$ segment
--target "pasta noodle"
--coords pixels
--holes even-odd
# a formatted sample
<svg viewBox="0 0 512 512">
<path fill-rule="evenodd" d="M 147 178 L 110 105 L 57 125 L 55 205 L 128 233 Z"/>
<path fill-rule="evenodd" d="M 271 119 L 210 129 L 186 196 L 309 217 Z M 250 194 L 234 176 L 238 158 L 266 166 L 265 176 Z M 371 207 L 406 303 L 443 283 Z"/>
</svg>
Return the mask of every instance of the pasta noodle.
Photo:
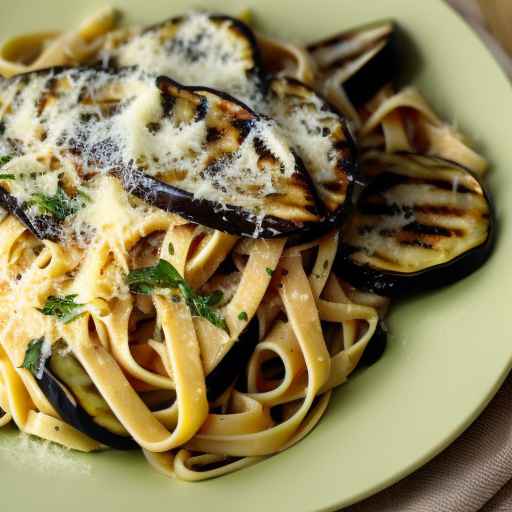
<svg viewBox="0 0 512 512">
<path fill-rule="evenodd" d="M 9 214 L 0 219 L 0 428 L 12 422 L 23 432 L 84 452 L 106 449 L 105 444 L 93 439 L 68 422 L 40 389 L 38 377 L 24 365 L 33 340 L 44 340 L 50 351 L 83 370 L 98 413 L 95 423 L 142 449 L 149 463 L 165 475 L 196 482 L 248 467 L 297 443 L 312 430 L 326 412 L 333 389 L 344 383 L 359 363 L 387 311 L 389 299 L 354 288 L 335 275 L 334 266 L 342 233 L 339 226 L 297 246 L 285 238 L 254 240 L 210 229 L 149 205 L 129 195 L 114 176 L 98 176 L 93 197 L 95 212 L 86 218 L 89 229 L 85 241 L 79 237 L 71 244 L 37 239 L 19 219 Z M 329 73 L 319 72 L 320 63 L 308 49 L 259 34 L 258 39 L 266 69 L 278 76 L 292 77 L 316 89 L 351 120 L 351 128 L 360 143 L 363 161 L 367 153 L 410 151 L 441 156 L 461 163 L 482 175 L 488 163 L 465 143 L 464 137 L 435 114 L 423 97 L 412 86 L 396 91 L 389 83 L 361 107 L 354 105 L 340 85 L 352 68 L 344 66 Z M 51 66 L 78 66 L 94 62 L 138 30 L 115 31 L 118 18 L 115 9 L 105 8 L 68 33 L 29 34 L 9 39 L 0 48 L 0 72 L 5 78 Z M 207 297 L 219 290 L 224 293 L 213 314 L 222 316 L 223 324 L 195 313 L 184 297 L 164 291 L 144 295 L 133 292 L 125 277 L 135 270 L 156 265 L 160 261 L 170 263 L 191 289 Z M 244 365 L 219 396 L 210 397 L 209 379 L 233 349 L 238 349 L 253 322 L 257 323 L 254 345 Z M 50 297 L 71 297 L 80 308 L 72 321 L 41 313 Z M 11 106 L 0 102 L 0 118 Z"/>
</svg>

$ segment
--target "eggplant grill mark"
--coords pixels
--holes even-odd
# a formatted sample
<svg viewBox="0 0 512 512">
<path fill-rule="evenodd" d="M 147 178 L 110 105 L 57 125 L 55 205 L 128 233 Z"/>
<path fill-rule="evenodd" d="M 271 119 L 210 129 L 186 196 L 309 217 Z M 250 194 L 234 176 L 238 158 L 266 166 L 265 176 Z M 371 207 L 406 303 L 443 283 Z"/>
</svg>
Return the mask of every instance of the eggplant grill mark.
<svg viewBox="0 0 512 512">
<path fill-rule="evenodd" d="M 269 160 L 273 162 L 275 161 L 275 158 L 271 151 L 266 147 L 261 139 L 257 137 L 255 137 L 253 142 L 256 153 L 260 156 L 261 159 L 265 160 Z"/>
<path fill-rule="evenodd" d="M 56 91 L 58 83 L 57 79 L 54 77 L 50 77 L 47 81 L 38 101 L 37 102 L 37 106 L 36 108 L 38 117 L 40 117 L 48 104 L 51 98 L 56 96 Z"/>
<path fill-rule="evenodd" d="M 346 189 L 345 185 L 340 181 L 332 181 L 330 182 L 326 182 L 321 184 L 322 188 L 323 188 L 330 192 L 337 193 L 343 193 L 347 190 Z"/>
<path fill-rule="evenodd" d="M 231 125 L 238 131 L 239 135 L 238 142 L 240 146 L 250 133 L 253 128 L 254 128 L 255 124 L 255 119 L 239 119 L 237 118 L 231 121 Z"/>
<path fill-rule="evenodd" d="M 413 239 L 415 240 L 400 240 L 400 245 L 407 246 L 412 246 L 416 247 L 430 250 L 433 249 L 433 245 L 423 240 L 417 239 Z"/>
<path fill-rule="evenodd" d="M 334 142 L 333 146 L 335 150 L 339 151 L 348 150 L 352 150 L 350 141 L 345 138 L 342 139 L 339 139 Z M 325 127 L 322 130 L 322 135 L 323 137 L 327 137 L 330 133 L 330 132 L 329 128 Z"/>
<path fill-rule="evenodd" d="M 86 101 L 87 98 L 89 98 L 89 91 L 88 87 L 84 85 L 85 86 L 82 86 L 79 92 L 77 100 L 78 100 L 78 103 L 82 103 Z"/>
<path fill-rule="evenodd" d="M 356 174 L 356 170 L 354 162 L 354 157 L 353 152 L 349 152 L 348 158 L 344 157 L 339 157 L 336 163 L 336 168 L 342 175 L 341 177 L 345 183 L 349 181 L 348 176 L 353 176 Z"/>
<path fill-rule="evenodd" d="M 157 122 L 151 122 L 147 124 L 146 127 L 151 134 L 154 135 L 158 133 L 161 129 L 161 123 Z"/>
<path fill-rule="evenodd" d="M 372 179 L 370 177 L 370 182 L 365 189 L 361 197 L 361 201 L 365 198 L 375 194 L 380 195 L 392 188 L 398 185 L 403 184 L 408 182 L 407 177 L 397 174 L 385 172 Z"/>
<path fill-rule="evenodd" d="M 464 184 L 460 183 L 457 184 L 456 188 L 454 188 L 454 184 L 450 181 L 438 180 L 430 179 L 432 180 L 423 180 L 417 179 L 419 180 L 412 179 L 410 183 L 415 183 L 417 182 L 421 184 L 423 182 L 427 185 L 431 185 L 436 188 L 452 192 L 455 192 L 465 194 L 470 194 L 474 195 L 474 190 L 467 188 Z"/>
<path fill-rule="evenodd" d="M 448 216 L 454 216 L 461 217 L 466 214 L 464 211 L 458 208 L 446 206 L 436 205 L 415 205 L 413 209 L 417 213 L 437 215 Z"/>
<path fill-rule="evenodd" d="M 378 231 L 378 234 L 383 237 L 388 238 L 395 236 L 397 233 L 397 229 L 383 228 Z"/>
<path fill-rule="evenodd" d="M 448 229 L 441 226 L 438 226 L 423 224 L 415 221 L 408 224 L 401 229 L 406 232 L 411 233 L 415 233 L 419 235 L 429 235 L 445 237 L 450 237 L 457 232 L 453 230 Z M 456 236 L 462 236 L 457 234 Z"/>
<path fill-rule="evenodd" d="M 210 144 L 218 141 L 221 139 L 223 135 L 223 131 L 218 129 L 214 127 L 208 127 L 207 130 L 206 138 L 206 142 Z"/>
<path fill-rule="evenodd" d="M 475 194 L 474 190 L 467 187 L 462 183 L 458 183 L 456 189 L 454 189 L 454 185 L 452 181 L 450 181 L 439 179 L 429 179 L 421 177 L 417 178 L 392 172 L 385 172 L 385 171 L 376 177 L 368 187 L 367 192 L 369 194 L 376 190 L 381 193 L 398 185 L 428 185 L 442 190 L 451 191 L 455 190 L 459 193 Z"/>
<path fill-rule="evenodd" d="M 195 122 L 199 122 L 206 118 L 208 111 L 208 101 L 206 97 L 202 96 L 198 105 L 196 109 L 196 113 L 194 119 Z"/>
<path fill-rule="evenodd" d="M 160 89 L 161 89 L 163 93 L 161 95 L 161 104 L 164 117 L 165 116 L 170 116 L 174 108 L 176 102 L 176 98 L 174 96 L 167 94 L 163 90 L 161 86 L 160 85 Z"/>
</svg>

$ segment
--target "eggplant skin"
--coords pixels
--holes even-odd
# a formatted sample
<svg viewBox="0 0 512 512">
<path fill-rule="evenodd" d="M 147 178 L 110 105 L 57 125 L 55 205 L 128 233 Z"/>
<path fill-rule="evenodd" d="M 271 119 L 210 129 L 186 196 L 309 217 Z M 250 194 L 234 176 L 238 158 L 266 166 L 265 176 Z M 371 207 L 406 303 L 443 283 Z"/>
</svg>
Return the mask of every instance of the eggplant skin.
<svg viewBox="0 0 512 512">
<path fill-rule="evenodd" d="M 487 235 L 484 241 L 447 261 L 412 272 L 403 272 L 386 269 L 367 263 L 355 260 L 354 255 L 361 250 L 351 244 L 350 236 L 342 237 L 334 265 L 334 269 L 337 274 L 356 288 L 393 298 L 399 298 L 424 292 L 450 285 L 468 276 L 482 266 L 490 257 L 494 248 L 496 240 L 496 218 L 494 206 L 490 193 L 478 177 L 465 168 L 453 162 L 436 157 L 429 157 L 407 153 L 402 153 L 394 156 L 385 156 L 399 162 L 410 160 L 422 162 L 426 165 L 450 167 L 467 174 L 479 187 L 487 208 L 485 219 L 487 223 Z M 367 186 L 367 194 L 364 190 L 355 206 L 354 215 L 357 215 L 362 202 L 368 207 L 368 197 L 374 197 L 375 189 L 380 189 L 383 185 L 376 179 Z M 389 181 L 384 187 L 388 191 L 392 186 Z M 435 225 L 433 233 L 438 236 Z M 416 245 L 420 246 L 421 239 Z M 392 209 L 393 205 L 386 205 Z M 441 238 L 444 236 L 441 229 Z M 434 181 L 436 176 L 432 174 Z M 384 235 L 390 236 L 389 232 Z M 349 218 L 347 225 L 351 222 Z"/>
<path fill-rule="evenodd" d="M 58 242 L 60 239 L 61 228 L 56 220 L 49 216 L 29 216 L 23 207 L 14 197 L 1 187 L 0 188 L 0 206 L 2 206 L 9 212 L 17 217 L 19 221 L 27 227 L 31 233 L 41 240 L 48 240 Z"/>
<path fill-rule="evenodd" d="M 369 341 L 361 357 L 356 366 L 356 369 L 362 367 L 369 367 L 376 363 L 383 355 L 387 347 L 388 341 L 388 336 L 387 331 L 381 322 L 379 322 L 375 331 L 372 337 Z"/>
<path fill-rule="evenodd" d="M 220 362 L 210 373 L 206 378 L 207 396 L 209 401 L 213 402 L 219 398 L 238 378 L 245 368 L 259 340 L 259 324 L 256 316 L 254 317 L 235 343 Z"/>
<path fill-rule="evenodd" d="M 118 435 L 111 432 L 95 423 L 83 408 L 71 398 L 60 383 L 46 366 L 42 376 L 38 383 L 45 396 L 60 415 L 64 421 L 91 438 L 106 446 L 120 450 L 130 450 L 139 448 L 136 442 L 131 438 Z"/>
<path fill-rule="evenodd" d="M 326 213 L 303 163 L 285 141 L 273 121 L 258 115 L 244 104 L 227 94 L 205 87 L 183 86 L 169 78 L 145 73 L 137 69 L 104 70 L 95 68 L 51 68 L 8 79 L 3 94 L 16 93 L 17 103 L 4 117 L 6 129 L 0 136 L 0 142 L 8 145 L 16 131 L 18 114 L 26 108 L 34 110 L 34 128 L 17 143 L 15 155 L 29 156 L 36 154 L 43 144 L 59 160 L 69 161 L 80 185 L 85 187 L 98 174 L 122 175 L 124 187 L 149 203 L 169 211 L 181 214 L 191 221 L 231 233 L 258 238 L 271 238 L 316 230 L 326 219 Z M 20 206 L 4 192 L 0 201 L 40 238 L 49 238 L 43 222 L 31 221 Z M 194 131 L 194 135 L 177 144 L 175 154 L 169 155 L 166 144 L 158 140 L 166 130 L 183 132 L 183 127 Z M 161 111 L 148 122 L 139 113 L 138 98 L 143 102 L 161 103 Z M 136 129 L 150 142 L 140 147 L 131 137 Z M 82 162 L 86 162 L 95 172 L 83 172 Z M 66 123 L 48 122 L 52 118 L 63 119 Z M 102 108 L 102 116 L 94 115 L 96 107 Z M 45 137 L 41 141 L 38 134 L 41 130 Z M 34 107 L 33 96 L 40 98 Z M 60 170 L 48 169 L 49 174 Z M 52 233 L 55 226 L 49 226 Z"/>
<path fill-rule="evenodd" d="M 355 106 L 362 105 L 371 99 L 384 86 L 394 81 L 398 71 L 398 61 L 396 45 L 396 26 L 392 21 L 383 20 L 354 28 L 323 40 L 310 44 L 307 48 L 320 70 L 325 73 L 335 72 L 344 68 L 347 69 L 359 59 L 363 59 L 364 63 L 347 74 L 340 83 L 348 97 Z"/>
<path fill-rule="evenodd" d="M 344 88 L 347 95 L 355 106 L 362 105 L 373 98 L 381 88 L 390 83 L 392 83 L 397 75 L 398 69 L 395 44 L 393 35 L 391 36 L 373 58 L 355 74 L 344 83 Z"/>
<path fill-rule="evenodd" d="M 356 144 L 349 130 L 346 118 L 312 88 L 295 79 L 287 77 L 271 79 L 267 99 L 271 116 L 284 128 L 288 139 L 302 161 L 328 214 L 330 225 L 342 223 L 336 221 L 342 219 L 346 204 L 350 203 L 354 182 L 358 173 Z M 327 144 L 329 148 L 326 155 L 318 155 L 318 147 Z"/>
<path fill-rule="evenodd" d="M 121 175 L 123 184 L 129 192 L 147 202 L 164 210 L 178 214 L 191 221 L 232 234 L 256 238 L 273 238 L 316 230 L 326 219 L 322 204 L 316 193 L 314 185 L 301 160 L 294 152 L 290 150 L 296 165 L 294 174 L 289 178 L 286 186 L 290 188 L 289 196 L 301 194 L 300 207 L 304 213 L 300 217 L 305 220 L 296 219 L 290 220 L 270 214 L 258 215 L 240 206 L 225 204 L 202 198 L 194 198 L 192 193 L 166 183 L 161 179 L 156 179 L 136 169 L 129 169 Z M 175 97 L 177 90 L 186 92 L 195 97 L 206 98 L 209 104 L 219 100 L 221 109 L 228 115 L 228 109 L 221 104 L 231 105 L 231 118 L 226 117 L 225 126 L 221 129 L 225 137 L 230 130 L 234 130 L 241 141 L 245 140 L 261 118 L 242 102 L 223 92 L 207 87 L 183 86 L 168 77 L 159 76 L 156 83 L 163 96 L 170 95 Z M 258 146 L 255 139 L 254 147 L 256 152 L 262 160 L 270 161 L 272 166 L 279 166 L 279 161 L 265 148 Z M 262 205 L 265 212 L 265 202 L 271 209 L 273 200 L 288 205 L 291 200 L 281 194 L 276 194 L 276 199 L 263 198 Z"/>
<path fill-rule="evenodd" d="M 486 263 L 492 252 L 495 242 L 494 230 L 493 229 L 485 243 L 449 262 L 426 270 L 410 274 L 406 274 L 395 272 L 382 272 L 365 265 L 361 266 L 354 263 L 350 260 L 350 254 L 341 252 L 335 262 L 336 273 L 348 281 L 355 287 L 370 292 L 393 298 L 399 298 L 432 290 L 453 284 L 473 273 Z"/>
<path fill-rule="evenodd" d="M 256 217 L 236 206 L 224 205 L 215 202 L 202 199 L 194 199 L 192 194 L 172 186 L 134 169 L 126 174 L 121 174 L 121 181 L 131 194 L 163 210 L 175 213 L 192 222 L 235 235 L 268 239 L 277 237 L 285 234 L 298 232 L 302 233 L 302 226 L 273 216 L 266 216 L 261 220 L 257 220 Z"/>
</svg>

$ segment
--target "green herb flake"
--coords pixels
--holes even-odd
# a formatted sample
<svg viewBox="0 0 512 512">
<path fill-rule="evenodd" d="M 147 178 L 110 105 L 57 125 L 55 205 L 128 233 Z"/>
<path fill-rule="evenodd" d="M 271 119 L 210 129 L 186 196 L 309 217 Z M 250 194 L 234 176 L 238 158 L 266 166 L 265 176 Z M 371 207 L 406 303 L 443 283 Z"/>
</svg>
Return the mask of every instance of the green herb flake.
<svg viewBox="0 0 512 512">
<path fill-rule="evenodd" d="M 212 308 L 222 300 L 224 294 L 220 291 L 216 291 L 209 295 L 201 295 L 195 292 L 189 285 L 172 264 L 164 260 L 160 260 L 155 266 L 138 269 L 130 272 L 125 280 L 133 293 L 146 294 L 151 294 L 156 289 L 168 288 L 173 289 L 178 289 L 189 307 L 192 315 L 202 317 L 221 329 L 227 331 L 227 325 L 224 319 L 220 313 Z"/>
<path fill-rule="evenodd" d="M 248 316 L 246 312 L 245 311 L 241 311 L 238 316 L 238 319 L 241 321 L 248 321 Z"/>
<path fill-rule="evenodd" d="M 272 277 L 274 272 L 273 269 L 272 269 L 268 267 L 267 266 L 265 270 L 268 275 Z"/>
<path fill-rule="evenodd" d="M 211 306 L 215 306 L 219 304 L 222 300 L 224 296 L 223 292 L 219 290 L 216 290 L 211 294 L 207 296 L 208 300 L 208 305 Z"/>
<path fill-rule="evenodd" d="M 130 272 L 127 277 L 127 282 L 132 292 L 142 294 L 151 294 L 155 288 L 178 288 L 178 285 L 184 281 L 180 274 L 171 264 L 164 260 L 160 260 L 156 266 L 137 269 Z"/>
<path fill-rule="evenodd" d="M 10 155 L 0 155 L 0 167 L 4 166 L 5 165 L 12 160 L 13 157 Z"/>
<path fill-rule="evenodd" d="M 44 345 L 45 341 L 44 336 L 40 338 L 31 340 L 29 343 L 25 353 L 24 360 L 21 367 L 28 370 L 39 379 L 41 378 L 45 363 L 50 354 L 46 354 L 44 350 Z"/>
<path fill-rule="evenodd" d="M 0 173 L 0 180 L 15 180 L 16 178 L 17 177 L 13 174 L 4 174 Z"/>
<path fill-rule="evenodd" d="M 68 295 L 66 296 L 49 296 L 43 308 L 38 310 L 44 315 L 49 316 L 55 316 L 65 324 L 67 324 L 75 320 L 82 315 L 85 304 L 76 303 L 75 300 L 78 295 Z"/>
<path fill-rule="evenodd" d="M 60 221 L 64 220 L 69 216 L 74 214 L 86 205 L 85 204 L 83 193 L 78 195 L 74 198 L 69 197 L 65 191 L 59 186 L 55 195 L 51 196 L 41 193 L 33 194 L 27 204 L 29 206 L 35 206 L 41 215 L 50 215 Z"/>
<path fill-rule="evenodd" d="M 168 251 L 170 256 L 173 256 L 175 254 L 175 250 L 172 242 L 169 242 L 168 247 Z"/>
</svg>

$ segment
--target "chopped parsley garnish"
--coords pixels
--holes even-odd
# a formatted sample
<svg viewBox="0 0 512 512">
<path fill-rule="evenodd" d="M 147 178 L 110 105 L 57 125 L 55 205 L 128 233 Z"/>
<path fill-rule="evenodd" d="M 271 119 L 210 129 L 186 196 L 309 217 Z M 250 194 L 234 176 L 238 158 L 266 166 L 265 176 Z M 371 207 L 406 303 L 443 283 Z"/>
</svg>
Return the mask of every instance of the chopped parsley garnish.
<svg viewBox="0 0 512 512">
<path fill-rule="evenodd" d="M 83 309 L 85 305 L 75 302 L 77 295 L 69 295 L 65 296 L 49 296 L 43 308 L 37 310 L 47 316 L 55 316 L 65 324 L 69 323 L 76 319 L 83 314 Z"/>
<path fill-rule="evenodd" d="M 79 194 L 74 198 L 69 197 L 65 191 L 59 186 L 56 193 L 52 196 L 41 193 L 33 194 L 27 204 L 30 206 L 35 206 L 41 215 L 50 215 L 60 221 L 65 220 L 68 216 L 72 215 L 85 206 L 86 199 L 84 193 Z"/>
<path fill-rule="evenodd" d="M 12 156 L 8 155 L 1 155 L 0 158 L 0 167 L 6 165 L 12 158 Z"/>
<path fill-rule="evenodd" d="M 172 242 L 169 242 L 168 247 L 168 251 L 170 256 L 173 256 L 175 254 L 175 250 Z"/>
<path fill-rule="evenodd" d="M 246 312 L 245 311 L 241 311 L 238 316 L 238 319 L 241 321 L 246 321 L 248 320 L 248 316 Z"/>
<path fill-rule="evenodd" d="M 21 367 L 27 369 L 35 376 L 39 379 L 41 378 L 46 361 L 51 354 L 44 348 L 45 341 L 44 336 L 40 338 L 31 340 L 25 353 L 24 360 Z"/>
<path fill-rule="evenodd" d="M 273 276 L 274 271 L 272 271 L 274 270 L 268 267 L 265 268 L 266 272 L 269 276 Z"/>
<path fill-rule="evenodd" d="M 17 177 L 13 174 L 4 174 L 0 173 L 0 180 L 15 180 L 16 178 Z"/>
<path fill-rule="evenodd" d="M 161 259 L 155 266 L 137 269 L 129 273 L 127 277 L 127 282 L 132 292 L 142 294 L 149 294 L 153 293 L 155 289 L 162 288 L 178 289 L 189 307 L 191 311 L 192 315 L 203 317 L 214 325 L 226 331 L 228 326 L 220 313 L 212 308 L 218 304 L 223 298 L 223 294 L 220 290 L 208 295 L 200 295 L 193 290 L 172 264 L 166 261 Z"/>
</svg>

